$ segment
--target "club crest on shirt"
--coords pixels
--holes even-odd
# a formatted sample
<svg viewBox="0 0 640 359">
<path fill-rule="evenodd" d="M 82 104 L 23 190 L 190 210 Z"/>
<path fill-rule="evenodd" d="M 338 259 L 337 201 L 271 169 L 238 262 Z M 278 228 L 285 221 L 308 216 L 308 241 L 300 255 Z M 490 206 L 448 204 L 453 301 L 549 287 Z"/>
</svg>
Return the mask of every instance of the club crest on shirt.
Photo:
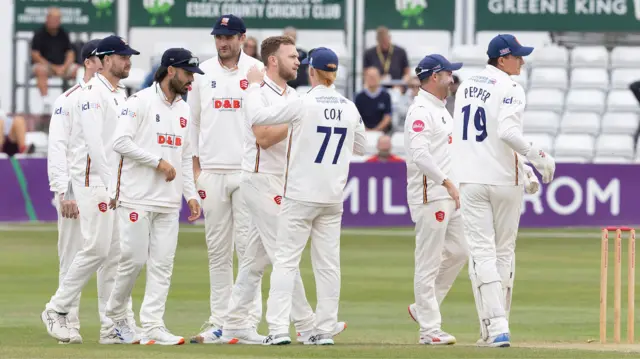
<svg viewBox="0 0 640 359">
<path fill-rule="evenodd" d="M 187 119 L 183 117 L 180 117 L 179 121 L 180 123 L 181 128 L 185 128 L 187 125 Z"/>
<path fill-rule="evenodd" d="M 281 205 L 282 200 L 282 196 L 278 195 L 274 197 L 274 200 L 277 205 Z"/>
<path fill-rule="evenodd" d="M 421 120 L 415 120 L 412 125 L 412 130 L 415 132 L 421 132 L 424 130 L 425 126 L 424 122 Z"/>
<path fill-rule="evenodd" d="M 99 211 L 104 213 L 105 212 L 106 212 L 108 208 L 107 203 L 103 202 L 100 202 L 98 205 L 98 207 Z"/>
<path fill-rule="evenodd" d="M 240 80 L 240 87 L 242 90 L 246 90 L 248 88 L 249 84 L 247 79 L 244 79 Z"/>
<path fill-rule="evenodd" d="M 204 199 L 202 200 L 206 199 L 206 192 L 203 190 L 199 190 L 198 193 L 201 199 Z"/>
<path fill-rule="evenodd" d="M 134 212 L 131 212 L 129 216 L 130 221 L 135 223 L 138 219 L 139 217 L 138 213 Z"/>
<path fill-rule="evenodd" d="M 435 217 L 436 221 L 441 222 L 443 222 L 445 218 L 445 212 L 443 211 L 438 211 L 435 213 Z"/>
</svg>

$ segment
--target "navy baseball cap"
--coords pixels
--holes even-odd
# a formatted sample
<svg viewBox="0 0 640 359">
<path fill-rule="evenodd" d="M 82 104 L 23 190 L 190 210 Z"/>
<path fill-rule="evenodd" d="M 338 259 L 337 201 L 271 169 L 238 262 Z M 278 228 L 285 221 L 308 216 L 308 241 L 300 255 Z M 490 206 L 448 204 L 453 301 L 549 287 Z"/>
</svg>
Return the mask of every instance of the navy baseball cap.
<svg viewBox="0 0 640 359">
<path fill-rule="evenodd" d="M 493 38 L 490 42 L 488 46 L 487 54 L 489 58 L 496 58 L 508 55 L 519 56 L 527 56 L 531 54 L 534 49 L 533 47 L 526 47 L 521 45 L 517 39 L 513 35 L 509 34 L 500 34 Z"/>
<path fill-rule="evenodd" d="M 213 35 L 229 35 L 244 34 L 246 31 L 246 26 L 241 18 L 231 14 L 226 15 L 222 15 L 216 22 L 211 33 Z"/>
<path fill-rule="evenodd" d="M 315 69 L 323 71 L 332 72 L 336 72 L 338 68 L 338 58 L 336 54 L 330 49 L 323 47 L 321 47 L 310 50 L 307 57 L 300 62 L 304 65 L 309 65 Z"/>
<path fill-rule="evenodd" d="M 185 70 L 193 73 L 197 73 L 203 75 L 204 73 L 199 67 L 199 60 L 196 56 L 195 58 L 190 51 L 183 48 L 170 48 L 164 52 L 161 61 L 161 66 L 166 67 L 173 66 L 171 67 L 181 68 Z"/>
<path fill-rule="evenodd" d="M 91 40 L 84 44 L 81 50 L 81 56 L 82 60 L 85 60 L 93 56 L 96 56 L 98 46 L 101 40 L 102 39 L 93 39 L 95 40 Z"/>
<path fill-rule="evenodd" d="M 139 55 L 139 52 L 131 48 L 125 40 L 118 36 L 114 35 L 110 35 L 99 42 L 97 49 L 96 56 L 113 55 L 125 55 L 123 56 L 132 55 Z"/>
<path fill-rule="evenodd" d="M 459 70 L 463 65 L 463 63 L 452 63 L 448 61 L 445 57 L 439 54 L 432 54 L 423 58 L 415 69 L 415 73 L 421 81 L 433 73 L 437 73 L 441 71 L 451 71 L 451 72 Z"/>
</svg>

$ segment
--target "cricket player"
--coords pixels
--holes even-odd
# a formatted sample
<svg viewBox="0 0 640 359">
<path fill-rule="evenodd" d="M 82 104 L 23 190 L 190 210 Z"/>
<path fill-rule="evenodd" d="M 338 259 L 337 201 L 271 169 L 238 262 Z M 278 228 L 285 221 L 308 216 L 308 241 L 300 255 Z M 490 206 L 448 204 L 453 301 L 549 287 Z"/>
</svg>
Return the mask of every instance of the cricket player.
<svg viewBox="0 0 640 359">
<path fill-rule="evenodd" d="M 463 63 L 451 63 L 441 55 L 433 54 L 425 57 L 419 64 L 415 71 L 421 83 L 419 92 L 407 113 L 404 132 L 405 149 L 408 155 L 407 162 L 407 197 L 413 222 L 415 223 L 416 239 L 414 285 L 415 303 L 409 306 L 409 313 L 420 325 L 420 344 L 439 345 L 455 344 L 457 338 L 441 329 L 440 305 L 468 258 L 467 247 L 464 239 L 458 189 L 451 173 L 451 163 L 450 146 L 452 142 L 453 120 L 445 106 L 450 86 L 453 82 L 452 72 L 459 70 Z"/>
<path fill-rule="evenodd" d="M 205 221 L 205 231 L 209 262 L 210 286 L 210 316 L 201 329 L 199 334 L 191 338 L 191 343 L 215 343 L 220 340 L 221 332 L 230 303 L 233 281 L 233 256 L 234 242 L 239 261 L 243 258 L 249 227 L 248 213 L 239 189 L 241 183 L 244 130 L 244 96 L 248 85 L 246 74 L 251 66 L 260 65 L 259 61 L 243 53 L 241 47 L 246 38 L 246 28 L 242 19 L 233 15 L 223 15 L 216 22 L 213 29 L 218 56 L 203 62 L 201 67 L 206 75 L 196 75 L 192 90 L 186 99 L 192 110 L 191 143 L 194 152 L 193 165 L 197 190 L 201 198 Z M 252 327 L 257 327 L 262 315 L 261 295 L 257 291 L 254 306 L 251 312 Z"/>
<path fill-rule="evenodd" d="M 123 343 L 130 344 L 138 341 L 143 344 L 178 345 L 184 344 L 184 338 L 170 333 L 166 328 L 163 319 L 169 289 L 178 237 L 180 208 L 182 195 L 187 200 L 191 213 L 190 222 L 200 217 L 200 206 L 193 178 L 192 155 L 189 145 L 190 108 L 180 97 L 187 94 L 193 80 L 193 73 L 205 74 L 199 68 L 199 60 L 186 49 L 172 48 L 164 52 L 152 86 L 142 90 L 128 99 L 121 112 L 115 132 L 113 146 L 114 151 L 120 155 L 119 168 L 115 178 L 115 199 L 119 205 L 116 212 L 121 241 L 121 254 L 115 286 L 107 306 L 107 314 L 114 322 Z M 137 278 L 146 264 L 147 270 L 145 294 L 140 313 L 144 333 L 140 341 L 127 317 L 127 300 L 131 294 Z"/>
<path fill-rule="evenodd" d="M 69 171 L 71 156 L 69 139 L 72 131 L 71 114 L 79 93 L 86 84 L 102 67 L 101 63 L 95 54 L 100 40 L 96 39 L 88 42 L 81 48 L 81 54 L 84 64 L 84 77 L 74 86 L 62 94 L 55 100 L 53 113 L 50 121 L 47 164 L 50 189 L 54 194 L 53 202 L 56 208 L 58 216 L 58 253 L 60 265 L 59 276 L 59 283 L 61 284 L 76 254 L 84 246 L 78 218 L 78 208 L 75 200 L 68 200 L 64 198 L 69 188 Z M 79 331 L 80 324 L 78 315 L 80 296 L 79 294 L 72 303 L 67 317 L 70 334 L 70 344 L 82 344 L 82 338 Z"/>
<path fill-rule="evenodd" d="M 481 326 L 481 338 L 477 344 L 481 346 L 498 347 L 509 347 L 511 342 L 508 320 L 512 291 L 515 265 L 515 245 L 520 217 L 524 182 L 527 176 L 520 165 L 523 155 L 540 173 L 545 184 L 554 179 L 555 161 L 539 147 L 526 141 L 523 136 L 523 114 L 526 104 L 524 89 L 511 79 L 510 75 L 518 75 L 524 63 L 523 57 L 530 55 L 534 48 L 522 46 L 513 35 L 497 35 L 489 44 L 487 53 L 489 58 L 486 68 L 460 85 L 456 95 L 454 117 L 455 122 L 452 149 L 452 160 L 455 178 L 460 182 L 461 213 L 470 253 L 469 270 Z"/>
<path fill-rule="evenodd" d="M 70 174 L 73 191 L 78 206 L 81 230 L 84 241 L 82 249 L 77 253 L 58 289 L 47 305 L 41 316 L 49 335 L 60 341 L 69 342 L 71 333 L 67 324 L 67 316 L 81 290 L 96 271 L 104 279 L 98 279 L 98 294 L 101 312 L 112 290 L 120 252 L 119 239 L 114 227 L 113 211 L 109 211 L 109 183 L 112 171 L 116 169 L 117 159 L 112 148 L 113 135 L 120 107 L 124 104 L 126 97 L 125 88 L 119 85 L 119 81 L 127 77 L 131 66 L 130 56 L 140 54 L 131 48 L 122 38 L 112 35 L 101 40 L 95 53 L 101 60 L 103 68 L 102 72 L 94 76 L 80 91 L 77 104 L 73 110 L 74 126 L 73 133 L 77 127 L 77 132 L 70 140 L 74 147 Z M 100 343 L 106 344 L 120 343 L 118 336 L 113 327 L 112 321 L 105 317 L 101 321 Z"/>
<path fill-rule="evenodd" d="M 222 339 L 223 343 L 252 344 L 263 344 L 265 337 L 257 334 L 250 321 L 249 313 L 252 308 L 255 293 L 260 291 L 260 281 L 268 264 L 273 263 L 277 246 L 277 218 L 280 212 L 284 183 L 284 172 L 286 160 L 288 125 L 284 124 L 273 126 L 253 126 L 250 121 L 251 113 L 245 117 L 245 152 L 243 160 L 243 181 L 240 186 L 251 218 L 248 241 L 244 257 L 240 265 L 232 296 L 233 307 L 229 308 L 229 314 L 225 323 Z M 298 98 L 297 92 L 286 83 L 296 79 L 299 65 L 298 54 L 294 40 L 287 36 L 274 36 L 263 40 L 260 52 L 267 71 L 260 89 L 262 106 L 285 103 L 290 100 Z M 313 332 L 315 321 L 314 313 L 307 300 L 302 279 L 298 270 L 295 277 L 291 314 L 291 320 L 294 324 L 298 335 L 298 341 L 303 343 L 308 342 Z M 346 327 L 345 322 L 337 322 L 334 334 L 342 332 Z"/>
<path fill-rule="evenodd" d="M 267 312 L 270 334 L 264 343 L 272 345 L 290 344 L 289 323 L 292 310 L 292 296 L 299 271 L 300 258 L 310 235 L 312 239 L 311 254 L 317 290 L 317 303 L 314 330 L 307 344 L 332 345 L 337 319 L 340 291 L 340 233 L 343 208 L 343 190 L 346 183 L 352 154 L 363 154 L 366 142 L 364 125 L 354 104 L 329 87 L 334 83 L 338 66 L 338 58 L 332 50 L 325 48 L 316 48 L 301 64 L 309 64 L 309 75 L 312 89 L 300 98 L 266 107 L 263 105 L 259 84 L 263 78 L 261 71 L 255 67 L 247 74 L 250 85 L 247 103 L 253 125 L 273 125 L 283 123 L 291 123 L 288 137 L 282 205 L 282 209 L 278 217 L 278 230 Z"/>
</svg>

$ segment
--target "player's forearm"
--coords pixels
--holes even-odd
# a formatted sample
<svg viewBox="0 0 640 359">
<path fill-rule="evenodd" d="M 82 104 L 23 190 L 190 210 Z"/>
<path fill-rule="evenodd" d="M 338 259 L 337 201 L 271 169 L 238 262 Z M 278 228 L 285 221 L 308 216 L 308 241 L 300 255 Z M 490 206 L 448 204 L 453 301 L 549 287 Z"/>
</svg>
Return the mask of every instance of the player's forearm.
<svg viewBox="0 0 640 359">
<path fill-rule="evenodd" d="M 62 126 L 64 119 L 58 118 L 55 116 L 50 120 L 48 155 L 48 173 L 51 186 L 61 193 L 65 192 L 69 179 L 68 172 L 67 159 L 66 155 L 68 140 L 65 130 Z"/>
<path fill-rule="evenodd" d="M 123 156 L 141 164 L 149 167 L 156 168 L 161 160 L 160 156 L 155 155 L 148 152 L 138 146 L 134 143 L 130 137 L 126 136 L 122 136 L 115 139 L 113 146 L 113 150 Z"/>
<path fill-rule="evenodd" d="M 183 189 L 183 196 L 187 202 L 191 199 L 198 199 L 197 191 L 195 185 L 193 167 L 193 158 L 190 154 L 186 153 L 182 155 L 182 163 Z"/>
<path fill-rule="evenodd" d="M 277 126 L 253 126 L 252 130 L 256 139 L 256 141 L 261 148 L 267 149 L 272 146 L 286 139 L 288 132 L 288 125 L 279 125 Z"/>
<path fill-rule="evenodd" d="M 353 152 L 355 155 L 362 156 L 366 153 L 366 146 L 367 142 L 366 138 L 364 134 L 360 132 L 356 132 L 355 134 L 354 141 L 354 145 Z"/>
<path fill-rule="evenodd" d="M 434 160 L 433 157 L 429 151 L 421 150 L 415 150 L 411 151 L 410 150 L 413 161 L 417 166 L 421 172 L 436 183 L 441 185 L 447 177 L 447 176 L 438 166 Z"/>
<path fill-rule="evenodd" d="M 531 147 L 530 143 L 526 141 L 519 128 L 514 126 L 502 131 L 499 130 L 498 133 L 499 138 L 507 144 L 511 148 L 516 152 L 524 156 L 528 153 Z"/>
<path fill-rule="evenodd" d="M 247 104 L 247 111 L 246 113 L 250 120 L 250 124 L 260 126 L 286 124 L 295 120 L 300 114 L 300 108 L 302 104 L 299 98 L 285 103 L 271 106 L 265 106 L 262 100 L 259 84 L 251 84 L 247 90 L 246 102 Z"/>
</svg>

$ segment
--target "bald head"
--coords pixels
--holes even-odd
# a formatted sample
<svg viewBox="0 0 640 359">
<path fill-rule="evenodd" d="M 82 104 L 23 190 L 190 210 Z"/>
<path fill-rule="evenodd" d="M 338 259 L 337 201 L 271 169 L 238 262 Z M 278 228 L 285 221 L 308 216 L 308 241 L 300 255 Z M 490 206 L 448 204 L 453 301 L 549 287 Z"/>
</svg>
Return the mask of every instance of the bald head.
<svg viewBox="0 0 640 359">
<path fill-rule="evenodd" d="M 297 32 L 296 28 L 292 27 L 286 27 L 283 32 L 283 36 L 286 36 L 292 38 L 295 43 L 297 40 Z"/>
<path fill-rule="evenodd" d="M 389 31 L 389 29 L 383 26 L 381 26 L 377 28 L 376 33 L 376 39 L 379 47 L 380 47 L 382 51 L 388 51 L 391 45 L 391 37 Z"/>
<path fill-rule="evenodd" d="M 381 157 L 388 157 L 391 152 L 391 137 L 387 135 L 383 135 L 378 138 L 377 146 L 378 154 Z"/>
<path fill-rule="evenodd" d="M 61 21 L 61 14 L 59 9 L 54 7 L 52 7 L 48 9 L 48 10 L 45 24 L 47 29 L 50 32 L 57 32 L 60 27 Z"/>
</svg>

